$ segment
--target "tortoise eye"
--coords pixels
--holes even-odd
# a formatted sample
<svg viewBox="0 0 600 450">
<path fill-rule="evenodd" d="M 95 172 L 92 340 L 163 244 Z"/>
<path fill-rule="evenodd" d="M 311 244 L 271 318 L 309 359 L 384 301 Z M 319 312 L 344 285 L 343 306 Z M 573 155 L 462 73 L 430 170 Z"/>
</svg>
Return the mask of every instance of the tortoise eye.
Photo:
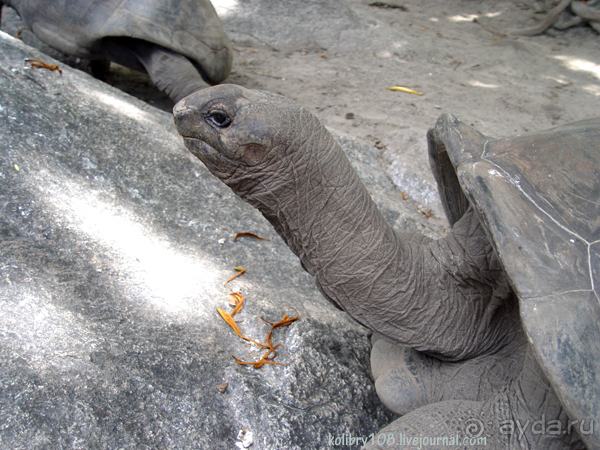
<svg viewBox="0 0 600 450">
<path fill-rule="evenodd" d="M 217 127 L 220 128 L 225 128 L 229 126 L 232 122 L 232 120 L 225 112 L 221 111 L 212 111 L 207 116 L 207 120 Z"/>
</svg>

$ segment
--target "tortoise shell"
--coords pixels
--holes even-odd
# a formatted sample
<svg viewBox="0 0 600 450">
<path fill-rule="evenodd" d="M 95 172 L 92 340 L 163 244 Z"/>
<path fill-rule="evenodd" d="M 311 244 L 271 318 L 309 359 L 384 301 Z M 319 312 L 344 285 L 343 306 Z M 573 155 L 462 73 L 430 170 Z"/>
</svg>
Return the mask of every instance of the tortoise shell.
<svg viewBox="0 0 600 450">
<path fill-rule="evenodd" d="M 587 120 L 541 132 L 524 134 L 504 139 L 490 139 L 448 114 L 441 116 L 428 135 L 430 159 L 447 216 L 451 224 L 457 221 L 471 204 L 475 209 L 502 263 L 513 289 L 519 300 L 521 320 L 537 359 L 566 410 L 572 420 L 600 423 L 600 267 L 600 119 Z M 600 433 L 581 436 L 590 448 L 600 448 Z"/>
<path fill-rule="evenodd" d="M 200 68 L 206 81 L 213 84 L 223 81 L 230 73 L 232 61 L 232 48 L 210 0 L 69 0 L 48 2 L 43 0 L 0 0 L 0 4 L 8 4 L 17 11 L 27 26 L 43 41 L 62 53 L 86 59 L 116 59 L 106 55 L 107 42 L 111 39 L 129 38 L 142 40 L 165 48 L 185 56 Z M 132 55 L 123 54 L 117 62 L 139 70 L 144 70 Z"/>
</svg>

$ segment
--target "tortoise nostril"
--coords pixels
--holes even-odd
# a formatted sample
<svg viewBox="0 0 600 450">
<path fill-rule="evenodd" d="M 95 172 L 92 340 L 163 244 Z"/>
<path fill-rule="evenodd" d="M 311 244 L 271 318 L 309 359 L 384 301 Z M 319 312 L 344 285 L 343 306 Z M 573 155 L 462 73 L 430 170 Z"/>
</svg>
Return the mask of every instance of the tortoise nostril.
<svg viewBox="0 0 600 450">
<path fill-rule="evenodd" d="M 186 111 L 191 109 L 189 105 L 189 102 L 187 98 L 184 98 L 176 103 L 173 108 L 173 114 L 176 115 L 180 115 Z"/>
<path fill-rule="evenodd" d="M 186 105 L 182 105 L 178 103 L 173 110 L 174 122 L 178 132 L 183 135 L 189 135 L 190 133 L 197 134 L 201 125 L 201 121 L 198 116 L 196 111 Z"/>
</svg>

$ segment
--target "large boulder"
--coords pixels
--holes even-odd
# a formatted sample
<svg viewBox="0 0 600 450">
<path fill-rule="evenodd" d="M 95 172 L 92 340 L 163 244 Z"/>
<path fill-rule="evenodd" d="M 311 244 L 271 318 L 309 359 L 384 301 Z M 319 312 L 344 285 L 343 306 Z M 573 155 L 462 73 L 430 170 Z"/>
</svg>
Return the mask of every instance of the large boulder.
<svg viewBox="0 0 600 450">
<path fill-rule="evenodd" d="M 256 210 L 241 202 L 186 151 L 169 115 L 64 65 L 62 74 L 24 64 L 25 58 L 39 58 L 52 65 L 57 61 L 0 32 L 0 200 L 0 441 L 3 448 L 191 448 L 232 449 L 239 431 L 249 429 L 254 436 L 254 448 L 323 449 L 341 436 L 366 437 L 394 419 L 376 397 L 368 364 L 370 344 L 367 332 L 326 302 L 292 254 Z M 436 235 L 425 219 L 413 218 L 403 210 L 402 200 L 375 162 L 373 151 L 347 137 L 340 138 L 390 221 Z M 231 355 L 247 361 L 258 360 L 262 353 L 236 336 L 215 309 L 231 310 L 225 298 L 231 290 L 242 290 L 247 306 L 235 316 L 244 334 L 264 342 L 269 327 L 259 317 L 274 321 L 298 312 L 301 320 L 274 332 L 274 343 L 283 343 L 276 360 L 290 365 L 271 365 L 258 369 L 237 364 Z M 251 231 L 274 240 L 233 239 L 234 233 Z M 243 266 L 247 273 L 224 286 L 236 266 Z M 223 394 L 216 387 L 228 383 Z"/>
</svg>

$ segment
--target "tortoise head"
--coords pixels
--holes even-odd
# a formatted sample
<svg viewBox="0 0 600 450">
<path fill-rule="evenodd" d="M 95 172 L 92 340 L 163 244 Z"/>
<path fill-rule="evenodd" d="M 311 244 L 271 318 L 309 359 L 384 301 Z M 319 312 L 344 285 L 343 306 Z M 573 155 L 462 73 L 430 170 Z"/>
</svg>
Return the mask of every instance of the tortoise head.
<svg viewBox="0 0 600 450">
<path fill-rule="evenodd" d="M 293 102 L 279 95 L 263 91 L 251 90 L 235 85 L 221 85 L 198 91 L 181 100 L 174 106 L 174 117 L 178 132 L 183 136 L 186 147 L 206 165 L 208 169 L 240 195 L 251 186 L 270 184 L 276 178 L 280 180 L 285 167 L 298 167 L 306 164 L 299 160 L 305 152 L 300 151 L 315 134 L 309 130 L 312 124 L 325 130 L 312 115 Z"/>
</svg>

